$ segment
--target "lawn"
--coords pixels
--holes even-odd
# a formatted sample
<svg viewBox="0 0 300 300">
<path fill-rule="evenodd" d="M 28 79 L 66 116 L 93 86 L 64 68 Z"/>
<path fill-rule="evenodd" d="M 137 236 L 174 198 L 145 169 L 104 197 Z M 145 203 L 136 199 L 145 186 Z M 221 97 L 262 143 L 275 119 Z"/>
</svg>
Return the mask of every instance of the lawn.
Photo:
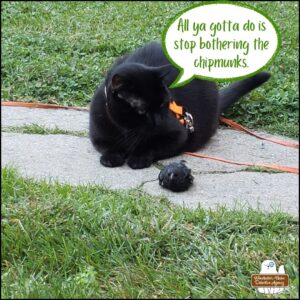
<svg viewBox="0 0 300 300">
<path fill-rule="evenodd" d="M 290 289 L 279 297 L 287 299 L 298 297 L 298 222 L 289 216 L 278 212 L 266 214 L 255 211 L 228 211 L 220 207 L 217 211 L 209 211 L 199 208 L 194 211 L 172 206 L 165 198 L 153 198 L 136 189 L 124 193 L 114 192 L 100 187 L 86 186 L 73 187 L 56 183 L 36 182 L 29 179 L 23 179 L 14 169 L 4 168 L 2 172 L 2 298 L 175 298 L 263 298 L 250 285 L 251 274 L 259 273 L 262 261 L 271 257 L 276 261 L 277 266 L 284 264 L 286 271 L 289 275 Z"/>
<path fill-rule="evenodd" d="M 153 40 L 161 40 L 162 31 L 168 22 L 174 15 L 195 2 L 67 2 L 7 2 L 2 2 L 2 83 L 1 96 L 2 100 L 15 100 L 85 106 L 89 103 L 96 88 L 103 79 L 107 71 L 116 58 Z M 248 3 L 264 11 L 278 25 L 282 38 L 282 49 L 269 70 L 273 75 L 269 82 L 246 97 L 227 112 L 227 116 L 252 128 L 258 128 L 292 137 L 298 137 L 299 108 L 298 103 L 298 48 L 299 43 L 298 24 L 298 2 L 265 2 L 253 1 Z"/>
</svg>

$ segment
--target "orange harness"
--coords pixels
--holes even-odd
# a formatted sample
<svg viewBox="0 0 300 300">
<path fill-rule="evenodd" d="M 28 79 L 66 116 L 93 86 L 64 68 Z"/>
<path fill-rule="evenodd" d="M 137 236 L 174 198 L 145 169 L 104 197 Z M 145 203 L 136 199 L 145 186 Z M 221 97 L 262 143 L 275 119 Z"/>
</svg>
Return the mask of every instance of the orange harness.
<svg viewBox="0 0 300 300">
<path fill-rule="evenodd" d="M 220 157 L 210 156 L 202 154 L 189 152 L 185 152 L 184 154 L 192 156 L 214 160 L 237 165 L 243 165 L 259 167 L 270 169 L 278 171 L 299 174 L 299 168 L 279 165 L 271 164 L 243 162 L 238 162 L 230 160 L 225 159 Z M 263 137 L 253 132 L 239 124 L 231 120 L 227 119 L 223 117 L 220 117 L 220 121 L 238 130 L 243 131 L 247 133 L 260 139 L 269 141 L 278 144 L 296 149 L 299 149 L 299 144 L 292 142 L 288 141 L 280 140 L 276 138 L 269 138 Z M 1 106 L 8 106 L 21 107 L 34 108 L 57 109 L 71 109 L 81 111 L 88 111 L 88 108 L 78 107 L 69 107 L 58 105 L 36 103 L 32 103 L 18 102 L 6 101 L 8 102 L 1 102 Z M 181 106 L 177 105 L 175 101 L 169 102 L 169 109 L 173 112 L 180 123 L 188 128 L 192 132 L 194 128 L 192 122 L 193 120 L 191 115 L 185 111 L 185 109 Z M 187 122 L 191 122 L 190 126 Z"/>
<path fill-rule="evenodd" d="M 185 125 L 184 119 L 183 118 L 184 110 L 182 106 L 177 105 L 175 101 L 171 101 L 173 102 L 169 102 L 169 110 L 173 112 L 175 115 L 175 116 L 179 121 L 182 125 Z"/>
<path fill-rule="evenodd" d="M 192 115 L 186 111 L 186 109 L 182 106 L 177 105 L 175 101 L 171 101 L 169 104 L 169 110 L 173 112 L 180 123 L 186 127 L 190 132 L 194 132 L 193 119 Z"/>
</svg>

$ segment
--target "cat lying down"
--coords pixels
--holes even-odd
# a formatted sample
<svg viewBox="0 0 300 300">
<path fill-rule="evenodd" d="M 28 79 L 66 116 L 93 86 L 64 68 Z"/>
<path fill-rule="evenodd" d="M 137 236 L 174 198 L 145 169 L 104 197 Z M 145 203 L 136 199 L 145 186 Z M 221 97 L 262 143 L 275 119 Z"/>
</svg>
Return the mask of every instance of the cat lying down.
<svg viewBox="0 0 300 300">
<path fill-rule="evenodd" d="M 132 53 L 121 57 L 112 67 L 108 73 L 105 80 L 97 90 L 93 98 L 90 109 L 90 138 L 94 146 L 102 155 L 100 159 L 101 164 L 107 167 L 115 167 L 123 165 L 126 161 L 131 168 L 138 169 L 149 167 L 154 161 L 178 155 L 185 151 L 195 151 L 201 148 L 215 132 L 218 124 L 219 115 L 227 108 L 241 97 L 270 79 L 270 73 L 262 72 L 249 78 L 238 81 L 218 91 L 216 83 L 210 81 L 195 79 L 183 86 L 172 89 L 168 88 L 178 75 L 180 71 L 171 65 L 165 55 L 160 44 L 156 42 L 152 42 Z M 184 110 L 181 115 L 175 112 L 178 110 Z"/>
</svg>

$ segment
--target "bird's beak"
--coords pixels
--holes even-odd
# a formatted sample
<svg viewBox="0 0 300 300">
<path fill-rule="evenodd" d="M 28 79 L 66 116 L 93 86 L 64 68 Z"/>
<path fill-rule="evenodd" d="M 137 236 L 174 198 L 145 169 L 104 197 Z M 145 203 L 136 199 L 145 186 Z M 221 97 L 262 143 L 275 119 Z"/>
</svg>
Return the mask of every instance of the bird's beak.
<svg viewBox="0 0 300 300">
<path fill-rule="evenodd" d="M 171 173 L 170 180 L 172 180 L 174 176 L 174 173 Z"/>
</svg>

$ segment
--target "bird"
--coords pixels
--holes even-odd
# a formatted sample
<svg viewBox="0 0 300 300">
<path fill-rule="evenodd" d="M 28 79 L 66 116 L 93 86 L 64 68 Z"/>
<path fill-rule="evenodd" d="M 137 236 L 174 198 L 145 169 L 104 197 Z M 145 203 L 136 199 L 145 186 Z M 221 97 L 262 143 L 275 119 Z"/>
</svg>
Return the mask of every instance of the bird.
<svg viewBox="0 0 300 300">
<path fill-rule="evenodd" d="M 192 185 L 194 177 L 192 176 L 191 171 L 185 164 L 185 160 L 181 160 L 178 164 L 178 162 L 171 163 L 163 168 L 160 172 L 158 177 L 160 186 L 175 192 L 181 192 L 186 190 Z"/>
</svg>

